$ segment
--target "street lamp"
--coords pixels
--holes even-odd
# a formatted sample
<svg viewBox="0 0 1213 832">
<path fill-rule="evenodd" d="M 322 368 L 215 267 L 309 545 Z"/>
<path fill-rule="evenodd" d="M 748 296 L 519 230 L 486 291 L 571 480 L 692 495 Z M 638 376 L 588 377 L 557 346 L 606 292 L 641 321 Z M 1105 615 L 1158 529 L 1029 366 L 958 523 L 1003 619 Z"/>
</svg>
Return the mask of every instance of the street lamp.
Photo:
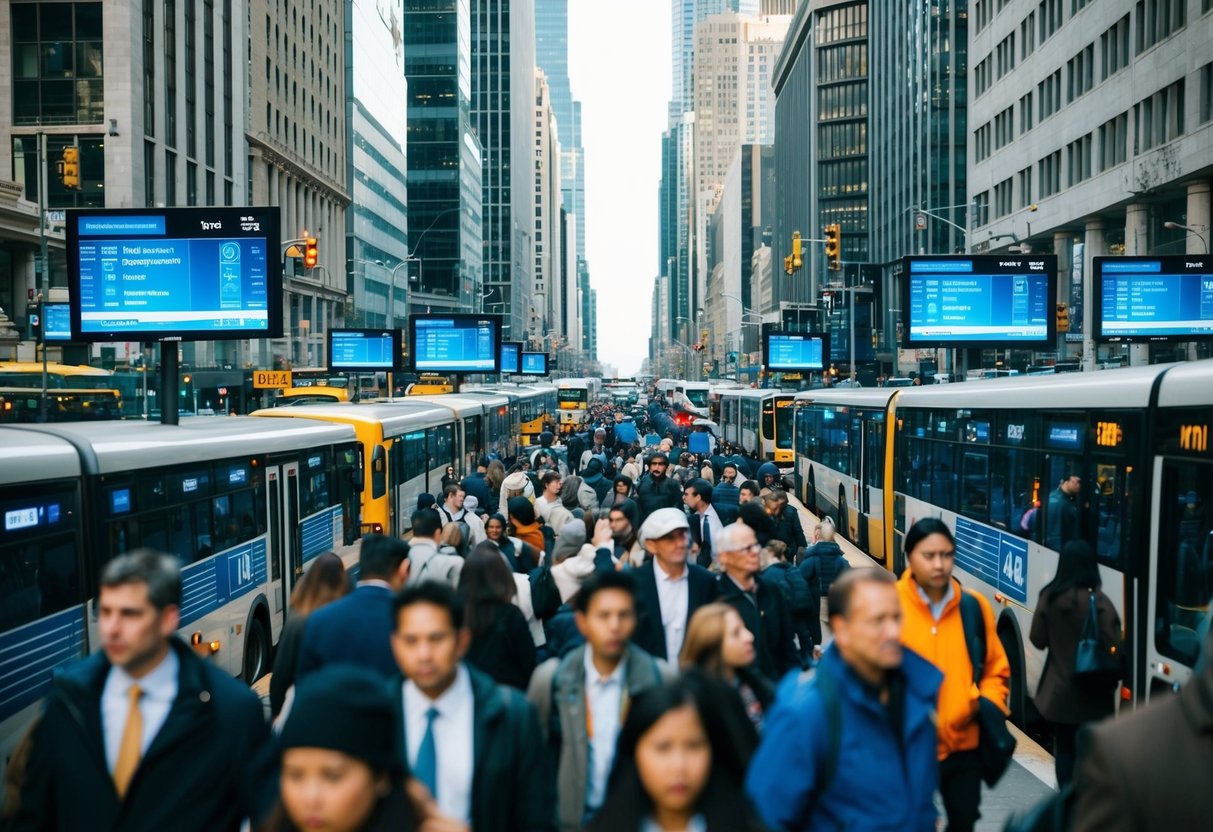
<svg viewBox="0 0 1213 832">
<path fill-rule="evenodd" d="M 1208 234 L 1209 225 L 1191 226 L 1170 221 L 1163 222 L 1164 228 L 1175 230 L 1184 230 L 1201 241 L 1205 249 L 1205 253 L 1209 254 L 1209 243 L 1207 238 L 1204 234 Z M 1196 230 L 1197 227 L 1203 229 L 1203 234 Z"/>
</svg>

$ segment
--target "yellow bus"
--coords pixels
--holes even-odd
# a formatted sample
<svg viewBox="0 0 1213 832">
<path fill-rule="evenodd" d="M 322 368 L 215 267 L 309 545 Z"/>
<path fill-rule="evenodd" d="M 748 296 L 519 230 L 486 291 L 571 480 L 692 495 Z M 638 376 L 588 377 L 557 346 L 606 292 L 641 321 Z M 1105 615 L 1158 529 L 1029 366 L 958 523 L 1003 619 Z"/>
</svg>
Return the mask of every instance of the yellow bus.
<svg viewBox="0 0 1213 832">
<path fill-rule="evenodd" d="M 47 396 L 46 421 L 116 420 L 122 418 L 122 396 L 112 372 L 88 366 L 67 365 L 51 362 L 47 364 Z M 41 396 L 43 365 L 39 362 L 0 362 L 0 423 L 41 421 Z"/>
<path fill-rule="evenodd" d="M 465 387 L 463 392 L 467 394 L 502 395 L 510 399 L 509 407 L 511 415 L 511 435 L 517 435 L 522 446 L 538 445 L 540 435 L 548 424 L 555 426 L 558 420 L 557 390 L 554 385 L 540 383 L 526 384 L 502 384 L 479 387 Z"/>
</svg>

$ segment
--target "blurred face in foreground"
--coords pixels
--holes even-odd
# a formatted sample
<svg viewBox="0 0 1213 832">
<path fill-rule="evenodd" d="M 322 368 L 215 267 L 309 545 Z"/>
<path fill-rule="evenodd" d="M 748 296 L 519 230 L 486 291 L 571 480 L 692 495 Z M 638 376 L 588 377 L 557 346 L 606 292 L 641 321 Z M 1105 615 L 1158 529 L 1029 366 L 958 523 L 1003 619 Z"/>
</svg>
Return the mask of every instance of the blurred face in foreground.
<svg viewBox="0 0 1213 832">
<path fill-rule="evenodd" d="M 637 768 L 642 785 L 653 802 L 656 815 L 683 815 L 693 811 L 710 777 L 712 756 L 711 747 L 697 711 L 689 704 L 665 713 L 638 741 L 635 755 Z"/>
<path fill-rule="evenodd" d="M 872 684 L 881 684 L 886 672 L 900 666 L 902 659 L 901 631 L 902 615 L 899 596 L 895 585 L 864 581 L 854 585 L 847 615 L 832 615 L 829 621 L 834 632 L 835 642 L 844 660 L 860 675 Z"/>
<path fill-rule="evenodd" d="M 297 829 L 321 832 L 350 832 L 361 829 L 370 816 L 379 797 L 388 791 L 386 775 L 376 775 L 365 762 L 335 750 L 303 747 L 289 749 L 283 753 L 280 791 L 283 807 Z"/>
</svg>

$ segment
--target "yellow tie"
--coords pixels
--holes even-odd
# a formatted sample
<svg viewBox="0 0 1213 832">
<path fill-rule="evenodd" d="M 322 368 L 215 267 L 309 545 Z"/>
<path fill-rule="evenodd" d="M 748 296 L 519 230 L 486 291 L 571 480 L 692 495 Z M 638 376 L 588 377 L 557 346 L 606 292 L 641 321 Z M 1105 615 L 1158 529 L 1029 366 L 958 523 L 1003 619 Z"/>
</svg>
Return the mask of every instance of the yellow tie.
<svg viewBox="0 0 1213 832">
<path fill-rule="evenodd" d="M 113 779 L 119 796 L 124 797 L 140 761 L 142 752 L 143 719 L 139 704 L 142 692 L 139 686 L 133 685 L 127 690 L 130 703 L 126 722 L 113 771 Z"/>
</svg>

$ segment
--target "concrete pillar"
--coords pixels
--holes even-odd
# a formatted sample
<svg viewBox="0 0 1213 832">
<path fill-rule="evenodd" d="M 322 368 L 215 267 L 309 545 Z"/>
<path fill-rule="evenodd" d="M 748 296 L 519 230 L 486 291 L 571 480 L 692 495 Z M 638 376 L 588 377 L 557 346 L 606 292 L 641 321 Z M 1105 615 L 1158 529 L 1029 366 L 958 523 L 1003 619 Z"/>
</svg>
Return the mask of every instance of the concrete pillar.
<svg viewBox="0 0 1213 832">
<path fill-rule="evenodd" d="M 1086 220 L 1084 233 L 1083 282 L 1083 306 L 1082 310 L 1083 332 L 1082 365 L 1083 372 L 1096 370 L 1096 349 L 1094 335 L 1093 267 L 1093 257 L 1107 254 L 1104 236 L 1104 222 L 1099 217 Z"/>
<path fill-rule="evenodd" d="M 1125 256 L 1149 255 L 1148 215 L 1148 206 L 1141 204 L 1131 204 L 1126 207 L 1125 230 Z M 1130 366 L 1149 365 L 1149 344 L 1136 344 L 1129 347 Z"/>
</svg>

